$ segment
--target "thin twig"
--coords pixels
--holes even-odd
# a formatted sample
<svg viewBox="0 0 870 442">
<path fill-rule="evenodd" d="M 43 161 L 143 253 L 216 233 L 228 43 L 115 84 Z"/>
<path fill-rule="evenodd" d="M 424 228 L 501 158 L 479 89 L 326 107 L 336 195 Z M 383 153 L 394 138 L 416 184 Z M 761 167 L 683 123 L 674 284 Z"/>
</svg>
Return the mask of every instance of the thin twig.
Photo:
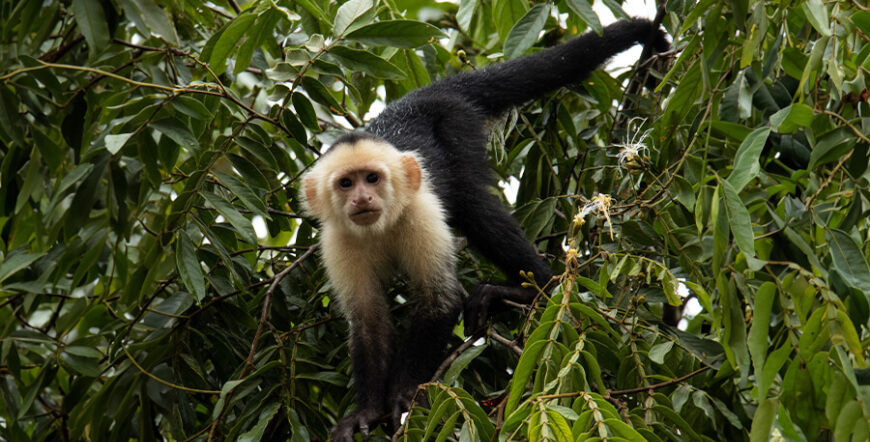
<svg viewBox="0 0 870 442">
<path fill-rule="evenodd" d="M 492 339 L 510 348 L 515 351 L 518 355 L 522 355 L 523 350 L 515 342 L 508 339 L 500 335 L 493 330 L 489 330 L 489 335 Z"/>
<path fill-rule="evenodd" d="M 256 350 L 258 346 L 258 342 L 262 334 L 267 318 L 269 312 L 271 299 L 275 290 L 279 284 L 289 273 L 300 265 L 319 248 L 316 246 L 311 246 L 304 254 L 299 257 L 290 265 L 275 276 L 271 285 L 267 290 L 262 309 L 258 327 L 251 345 L 251 349 L 247 361 L 243 370 L 239 377 L 240 380 L 245 377 L 254 367 L 253 360 Z"/>
<path fill-rule="evenodd" d="M 430 382 L 436 382 L 452 363 L 463 353 L 471 347 L 481 338 L 484 336 L 484 328 L 475 333 L 452 352 L 440 365 L 433 375 Z"/>
<path fill-rule="evenodd" d="M 267 290 L 261 311 L 261 315 L 258 327 L 252 342 L 250 352 L 244 367 L 237 380 L 243 379 L 253 370 L 254 366 L 253 360 L 268 317 L 272 295 L 279 284 L 289 273 L 300 265 L 317 250 L 318 245 L 314 245 L 287 267 L 272 278 L 272 282 Z M 207 440 L 209 441 L 215 438 L 218 426 L 230 404 L 236 390 L 234 388 L 228 392 L 224 399 L 223 406 L 219 414 L 212 423 Z"/>
<path fill-rule="evenodd" d="M 678 384 L 688 379 L 706 371 L 713 367 L 706 365 L 686 375 L 671 380 L 648 386 L 624 390 L 610 391 L 608 396 L 616 396 L 634 394 L 643 392 L 656 390 Z"/>
</svg>

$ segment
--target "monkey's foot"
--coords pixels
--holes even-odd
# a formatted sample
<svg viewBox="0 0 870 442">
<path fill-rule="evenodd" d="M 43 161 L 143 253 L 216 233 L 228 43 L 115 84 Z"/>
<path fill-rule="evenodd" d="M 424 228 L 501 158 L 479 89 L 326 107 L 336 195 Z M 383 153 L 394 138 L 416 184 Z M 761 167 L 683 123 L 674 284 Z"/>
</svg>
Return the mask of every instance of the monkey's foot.
<svg viewBox="0 0 870 442">
<path fill-rule="evenodd" d="M 410 410 L 414 402 L 415 397 L 417 393 L 418 385 L 414 384 L 415 385 L 408 385 L 395 391 L 391 392 L 388 402 L 390 406 L 391 416 L 391 424 L 392 428 L 389 430 L 392 432 L 399 428 L 402 424 L 402 415 Z M 416 402 L 420 405 L 420 399 Z"/>
<path fill-rule="evenodd" d="M 360 432 L 367 440 L 370 429 L 374 429 L 378 424 L 382 413 L 374 409 L 358 409 L 342 418 L 330 432 L 330 439 L 335 442 L 353 442 L 353 436 L 356 432 Z"/>
</svg>

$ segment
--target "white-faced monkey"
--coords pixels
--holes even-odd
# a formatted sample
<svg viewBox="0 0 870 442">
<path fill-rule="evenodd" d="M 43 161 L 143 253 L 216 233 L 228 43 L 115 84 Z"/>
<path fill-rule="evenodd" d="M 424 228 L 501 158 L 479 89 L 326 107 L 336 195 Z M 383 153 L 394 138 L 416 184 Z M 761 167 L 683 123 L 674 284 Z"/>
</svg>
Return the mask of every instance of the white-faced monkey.
<svg viewBox="0 0 870 442">
<path fill-rule="evenodd" d="M 520 287 L 520 271 L 532 272 L 538 286 L 545 287 L 553 274 L 516 222 L 489 189 L 493 182 L 486 154 L 485 120 L 565 85 L 579 82 L 612 56 L 638 43 L 650 42 L 659 53 L 670 47 L 663 32 L 647 20 L 637 19 L 608 25 L 601 36 L 589 32 L 568 42 L 528 56 L 448 78 L 412 92 L 388 105 L 364 132 L 351 133 L 340 138 L 303 178 L 305 210 L 321 222 L 321 254 L 341 311 L 349 321 L 351 350 L 358 408 L 340 420 L 331 433 L 335 441 L 350 441 L 357 430 L 366 435 L 384 414 L 391 413 L 394 427 L 408 407 L 418 384 L 428 381 L 438 366 L 464 300 L 455 267 L 456 261 L 451 225 L 467 237 L 469 245 L 501 269 L 512 284 L 482 284 L 465 303 L 464 318 L 467 333 L 483 325 L 502 299 L 529 304 L 536 291 Z M 382 284 L 398 273 L 407 276 L 413 291 L 414 308 L 408 332 L 397 342 Z"/>
</svg>

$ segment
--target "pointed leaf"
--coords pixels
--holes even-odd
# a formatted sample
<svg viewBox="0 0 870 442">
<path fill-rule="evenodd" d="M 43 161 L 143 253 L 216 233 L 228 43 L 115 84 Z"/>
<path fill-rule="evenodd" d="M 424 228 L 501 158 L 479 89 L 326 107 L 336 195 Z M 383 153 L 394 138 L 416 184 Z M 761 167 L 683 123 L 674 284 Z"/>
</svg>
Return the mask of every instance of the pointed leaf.
<svg viewBox="0 0 870 442">
<path fill-rule="evenodd" d="M 226 67 L 226 60 L 239 41 L 245 34 L 251 30 L 251 26 L 257 17 L 253 14 L 249 13 L 244 13 L 237 17 L 228 25 L 224 28 L 223 32 L 214 35 L 212 38 L 217 38 L 209 59 L 209 64 L 216 73 L 220 73 L 224 71 Z"/>
<path fill-rule="evenodd" d="M 204 277 L 200 263 L 196 255 L 196 246 L 184 231 L 179 231 L 176 246 L 176 262 L 179 275 L 184 283 L 185 287 L 190 290 L 199 303 L 206 297 L 206 291 Z"/>
<path fill-rule="evenodd" d="M 405 73 L 399 68 L 388 61 L 380 57 L 369 51 L 353 49 L 346 46 L 337 45 L 330 48 L 329 53 L 335 62 L 351 70 L 360 71 L 377 78 L 392 79 L 400 79 L 405 78 Z"/>
<path fill-rule="evenodd" d="M 123 134 L 117 134 L 107 135 L 105 138 L 106 149 L 113 155 L 120 151 L 129 139 L 134 133 L 125 133 Z"/>
<path fill-rule="evenodd" d="M 504 44 L 504 50 L 505 58 L 509 60 L 521 57 L 531 48 L 538 39 L 540 33 L 543 29 L 550 11 L 550 5 L 541 3 L 536 5 L 527 12 L 514 26 L 509 33 Z"/>
<path fill-rule="evenodd" d="M 754 236 L 752 228 L 751 218 L 747 209 L 734 187 L 727 181 L 722 181 L 722 188 L 724 192 L 724 200 L 730 229 L 734 237 L 736 243 L 739 249 L 748 256 L 755 257 Z"/>
<path fill-rule="evenodd" d="M 372 0 L 350 0 L 342 5 L 337 11 L 333 27 L 333 32 L 335 36 L 342 36 L 352 24 L 365 15 L 374 7 Z"/>
<path fill-rule="evenodd" d="M 758 175 L 760 169 L 759 158 L 770 132 L 767 127 L 762 127 L 755 130 L 745 138 L 738 149 L 734 162 L 733 170 L 732 174 L 728 177 L 727 181 L 733 188 L 738 193 L 753 179 Z"/>
<path fill-rule="evenodd" d="M 44 255 L 44 253 L 19 253 L 8 258 L 0 264 L 0 283 L 1 283 L 10 276 L 30 265 L 33 262 Z"/>
<path fill-rule="evenodd" d="M 601 35 L 603 32 L 603 28 L 601 23 L 591 4 L 586 0 L 567 0 L 567 3 L 570 9 L 574 12 L 597 34 Z"/>
<path fill-rule="evenodd" d="M 346 39 L 358 41 L 369 46 L 386 46 L 410 49 L 418 47 L 447 36 L 436 27 L 427 23 L 413 20 L 389 20 L 377 22 L 363 26 L 347 34 Z"/>
<path fill-rule="evenodd" d="M 152 122 L 150 126 L 154 128 L 174 141 L 179 145 L 189 150 L 198 150 L 200 146 L 197 139 L 185 124 L 174 118 L 168 118 Z"/>
<path fill-rule="evenodd" d="M 210 192 L 202 192 L 203 197 L 216 209 L 218 213 L 226 219 L 236 230 L 243 240 L 252 245 L 257 245 L 257 240 L 256 233 L 250 221 L 239 212 L 234 206 L 221 196 Z"/>
<path fill-rule="evenodd" d="M 111 37 L 103 8 L 99 0 L 72 0 L 71 8 L 77 24 L 87 43 L 92 54 L 99 53 L 108 46 Z"/>
<path fill-rule="evenodd" d="M 238 197 L 244 206 L 256 214 L 266 219 L 271 219 L 266 210 L 265 203 L 242 181 L 234 176 L 223 173 L 215 170 L 214 173 L 218 180 L 231 191 L 234 196 Z"/>
<path fill-rule="evenodd" d="M 827 233 L 828 249 L 830 250 L 834 266 L 840 273 L 849 285 L 860 290 L 870 297 L 870 268 L 861 250 L 850 236 L 841 230 L 831 229 Z"/>
</svg>

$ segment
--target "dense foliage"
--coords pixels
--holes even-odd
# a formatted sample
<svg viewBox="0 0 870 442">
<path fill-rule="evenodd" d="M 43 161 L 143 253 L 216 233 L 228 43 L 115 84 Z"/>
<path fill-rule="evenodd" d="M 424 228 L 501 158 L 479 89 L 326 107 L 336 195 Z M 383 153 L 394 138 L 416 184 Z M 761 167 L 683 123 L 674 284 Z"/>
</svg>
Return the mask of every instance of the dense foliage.
<svg viewBox="0 0 870 442">
<path fill-rule="evenodd" d="M 195 2 L 176 0 L 0 0 L 0 440 L 325 440 L 330 426 L 353 406 L 345 322 L 338 316 L 316 254 L 317 227 L 299 216 L 298 177 L 334 137 L 369 120 L 379 106 L 440 78 L 540 49 L 601 25 L 588 1 L 462 0 L 455 4 L 421 0 L 274 0 Z M 868 185 L 870 28 L 870 10 L 858 2 L 669 0 L 659 16 L 676 49 L 649 60 L 659 88 L 645 91 L 632 70 L 615 77 L 600 71 L 583 84 L 530 104 L 493 123 L 492 166 L 501 182 L 519 182 L 514 213 L 562 276 L 556 290 L 542 294 L 537 308 L 500 315 L 489 329 L 466 341 L 458 328 L 437 380 L 420 390 L 429 407 L 415 407 L 396 437 L 409 440 L 700 440 L 867 440 L 870 430 Z M 466 288 L 504 277 L 465 249 L 459 271 Z M 398 280 L 388 293 L 400 318 L 406 309 L 407 288 Z M 676 329 L 681 302 L 697 305 Z M 617 0 L 603 1 L 618 18 L 626 16 Z"/>
</svg>

